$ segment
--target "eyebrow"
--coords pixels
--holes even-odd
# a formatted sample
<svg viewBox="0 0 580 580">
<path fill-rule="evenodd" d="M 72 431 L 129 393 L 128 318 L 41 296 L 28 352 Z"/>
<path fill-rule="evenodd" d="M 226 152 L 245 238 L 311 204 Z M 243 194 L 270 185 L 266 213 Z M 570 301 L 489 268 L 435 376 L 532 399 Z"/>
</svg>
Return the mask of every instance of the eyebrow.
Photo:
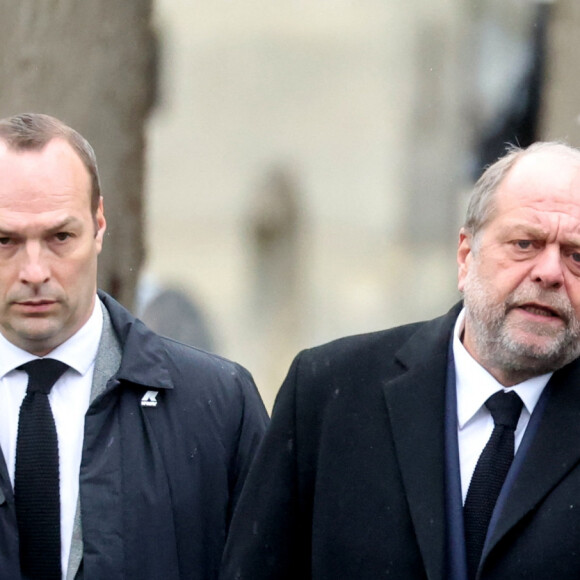
<svg viewBox="0 0 580 580">
<path fill-rule="evenodd" d="M 83 223 L 77 217 L 71 216 L 66 218 L 62 221 L 47 230 L 48 233 L 54 233 L 72 226 Z"/>
<path fill-rule="evenodd" d="M 541 227 L 535 224 L 525 223 L 518 223 L 513 225 L 507 225 L 500 230 L 503 235 L 512 238 L 518 238 L 519 235 L 532 237 L 539 240 L 546 238 L 548 235 L 548 231 Z M 567 237 L 564 241 L 559 242 L 561 246 L 568 247 L 580 247 L 580 234 Z"/>
<path fill-rule="evenodd" d="M 548 236 L 547 230 L 537 225 L 530 223 L 523 223 L 519 222 L 517 223 L 505 224 L 500 230 L 501 234 L 508 236 L 513 236 L 519 233 L 523 233 L 527 235 L 531 235 L 539 238 Z"/>
<path fill-rule="evenodd" d="M 52 234 L 67 228 L 81 223 L 81 221 L 77 218 L 73 216 L 70 216 L 61 221 L 45 230 L 45 233 Z M 18 238 L 23 236 L 17 231 L 6 228 L 0 226 L 0 237 L 11 237 Z"/>
</svg>

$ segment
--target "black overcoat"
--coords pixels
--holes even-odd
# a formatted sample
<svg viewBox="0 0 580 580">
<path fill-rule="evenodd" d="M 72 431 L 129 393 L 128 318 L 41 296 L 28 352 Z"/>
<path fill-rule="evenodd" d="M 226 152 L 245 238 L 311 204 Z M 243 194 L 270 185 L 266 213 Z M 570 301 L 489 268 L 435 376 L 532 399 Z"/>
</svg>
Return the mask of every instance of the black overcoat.
<svg viewBox="0 0 580 580">
<path fill-rule="evenodd" d="M 248 477 L 228 538 L 221 580 L 420 580 L 446 580 L 445 463 L 445 391 L 449 344 L 459 305 L 442 318 L 376 333 L 346 338 L 301 353 L 294 362 L 276 400 L 270 427 Z M 577 361 L 554 374 L 549 384 L 550 394 L 542 419 L 485 552 L 480 570 L 480 580 L 523 578 L 569 580 L 580 578 L 580 369 Z"/>
</svg>

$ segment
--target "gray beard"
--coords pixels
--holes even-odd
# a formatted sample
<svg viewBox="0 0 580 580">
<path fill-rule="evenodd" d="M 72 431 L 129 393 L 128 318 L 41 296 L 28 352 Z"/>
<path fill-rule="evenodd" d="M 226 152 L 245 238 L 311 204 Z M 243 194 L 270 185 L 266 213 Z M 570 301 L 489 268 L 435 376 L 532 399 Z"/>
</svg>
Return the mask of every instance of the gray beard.
<svg viewBox="0 0 580 580">
<path fill-rule="evenodd" d="M 510 294 L 504 303 L 497 303 L 487 285 L 481 281 L 477 274 L 473 273 L 466 278 L 464 293 L 466 312 L 479 361 L 488 370 L 497 369 L 508 382 L 515 384 L 536 376 L 557 370 L 580 356 L 580 324 L 567 297 L 554 291 L 546 291 L 534 285 L 524 288 L 518 288 Z M 549 305 L 559 313 L 565 324 L 559 333 L 553 335 L 553 330 L 537 325 L 537 336 L 554 337 L 541 346 L 515 340 L 513 331 L 517 329 L 517 325 L 508 319 L 509 312 L 515 305 L 535 301 Z"/>
</svg>

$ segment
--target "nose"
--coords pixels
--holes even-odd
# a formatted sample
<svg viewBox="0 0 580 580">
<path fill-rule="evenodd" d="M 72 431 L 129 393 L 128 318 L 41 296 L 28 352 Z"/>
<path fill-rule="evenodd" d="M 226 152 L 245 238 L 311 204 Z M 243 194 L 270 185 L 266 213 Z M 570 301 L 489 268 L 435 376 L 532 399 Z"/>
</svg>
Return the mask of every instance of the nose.
<svg viewBox="0 0 580 580">
<path fill-rule="evenodd" d="M 46 260 L 43 256 L 41 244 L 32 242 L 25 245 L 22 252 L 23 257 L 20 272 L 20 279 L 21 283 L 29 285 L 37 286 L 47 282 L 50 277 L 50 271 Z"/>
<path fill-rule="evenodd" d="M 541 253 L 536 256 L 534 265 L 531 272 L 531 276 L 533 281 L 540 284 L 543 288 L 559 289 L 564 283 L 564 275 L 562 263 L 562 258 L 558 247 L 547 246 Z"/>
</svg>

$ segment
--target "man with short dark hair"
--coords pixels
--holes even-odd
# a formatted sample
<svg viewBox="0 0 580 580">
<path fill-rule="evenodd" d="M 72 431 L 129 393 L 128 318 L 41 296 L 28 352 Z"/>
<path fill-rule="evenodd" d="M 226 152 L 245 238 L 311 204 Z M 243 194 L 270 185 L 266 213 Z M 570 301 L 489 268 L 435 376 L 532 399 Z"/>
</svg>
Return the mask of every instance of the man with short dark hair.
<svg viewBox="0 0 580 580">
<path fill-rule="evenodd" d="M 229 534 L 221 580 L 357 579 L 500 580 L 522 578 L 570 580 L 580 577 L 580 208 L 580 151 L 557 143 L 537 143 L 525 150 L 514 149 L 487 170 L 475 186 L 458 246 L 459 287 L 465 299 L 442 318 L 370 334 L 346 338 L 301 353 L 294 362 L 277 398 L 270 426 L 247 481 Z"/>
<path fill-rule="evenodd" d="M 91 146 L 78 133 L 55 118 L 38 114 L 24 114 L 0 121 L 0 575 L 7 579 L 209 579 L 216 578 L 230 519 L 255 450 L 265 429 L 267 416 L 249 373 L 234 363 L 156 335 L 104 292 L 97 292 L 97 264 L 106 226 L 95 157 Z"/>
</svg>

